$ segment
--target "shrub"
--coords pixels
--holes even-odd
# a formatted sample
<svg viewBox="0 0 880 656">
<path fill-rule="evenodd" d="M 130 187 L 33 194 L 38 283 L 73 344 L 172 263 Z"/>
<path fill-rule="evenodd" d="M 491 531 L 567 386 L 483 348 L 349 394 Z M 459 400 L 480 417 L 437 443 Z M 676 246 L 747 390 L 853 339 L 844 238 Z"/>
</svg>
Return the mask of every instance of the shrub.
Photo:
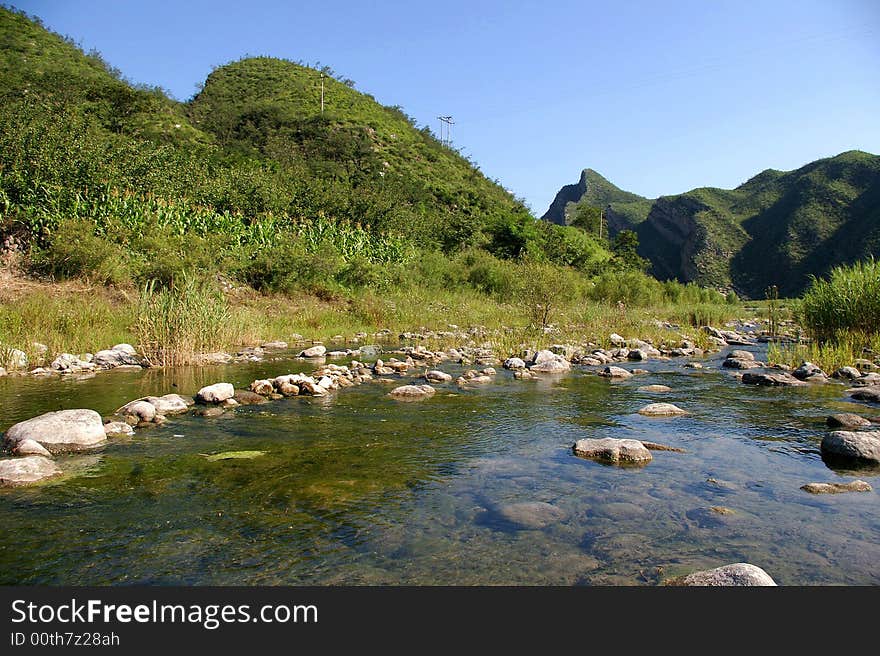
<svg viewBox="0 0 880 656">
<path fill-rule="evenodd" d="M 36 247 L 32 250 L 31 257 L 32 265 L 37 272 L 61 279 L 81 277 L 95 283 L 119 285 L 130 282 L 132 277 L 130 255 L 123 247 L 95 234 L 93 224 L 84 220 L 71 220 L 60 225 L 52 235 L 48 245 L 42 248 Z"/>
</svg>

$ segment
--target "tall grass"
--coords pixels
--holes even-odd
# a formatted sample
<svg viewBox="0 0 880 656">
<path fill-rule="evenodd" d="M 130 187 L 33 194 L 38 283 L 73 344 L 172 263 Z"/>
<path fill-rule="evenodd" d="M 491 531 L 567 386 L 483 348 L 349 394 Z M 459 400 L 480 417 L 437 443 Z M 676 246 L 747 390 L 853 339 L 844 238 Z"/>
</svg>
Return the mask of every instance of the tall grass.
<svg viewBox="0 0 880 656">
<path fill-rule="evenodd" d="M 138 342 L 143 354 L 154 366 L 170 366 L 190 364 L 196 362 L 200 354 L 220 350 L 228 344 L 232 330 L 229 307 L 223 294 L 190 277 L 185 277 L 166 288 L 159 288 L 153 281 L 144 286 L 138 305 L 136 330 Z"/>
<path fill-rule="evenodd" d="M 811 286 L 804 295 L 800 308 L 800 313 L 804 326 L 811 335 L 821 341 L 832 341 L 841 332 L 869 335 L 880 332 L 880 264 L 872 260 L 834 268 L 827 280 L 813 278 Z"/>
</svg>

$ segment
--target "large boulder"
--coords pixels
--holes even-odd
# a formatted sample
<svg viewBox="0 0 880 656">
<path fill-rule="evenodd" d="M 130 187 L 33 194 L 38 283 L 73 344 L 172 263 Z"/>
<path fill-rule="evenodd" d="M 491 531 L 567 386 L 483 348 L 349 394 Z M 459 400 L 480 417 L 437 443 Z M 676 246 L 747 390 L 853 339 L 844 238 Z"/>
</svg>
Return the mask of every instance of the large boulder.
<svg viewBox="0 0 880 656">
<path fill-rule="evenodd" d="M 135 425 L 153 422 L 159 414 L 155 406 L 147 400 L 139 399 L 128 403 L 115 412 L 116 414 L 123 418 L 130 424 Z"/>
<path fill-rule="evenodd" d="M 394 388 L 389 394 L 391 397 L 402 400 L 415 400 L 427 398 L 434 395 L 436 390 L 429 385 L 405 385 Z"/>
<path fill-rule="evenodd" d="M 510 357 L 504 361 L 502 366 L 506 369 L 515 370 L 520 370 L 526 368 L 526 364 L 521 358 L 515 357 Z"/>
<path fill-rule="evenodd" d="M 574 447 L 574 453 L 579 456 L 587 458 L 602 460 L 615 463 L 646 463 L 651 461 L 653 457 L 649 450 L 639 440 L 627 439 L 604 438 L 598 439 L 586 438 L 577 441 Z"/>
<path fill-rule="evenodd" d="M 880 431 L 863 431 L 859 432 L 841 431 L 832 431 L 823 438 L 821 445 L 821 450 L 823 454 L 839 457 L 869 461 L 880 464 Z"/>
<path fill-rule="evenodd" d="M 203 404 L 214 404 L 221 403 L 234 397 L 235 391 L 233 384 L 222 382 L 200 388 L 196 395 L 196 402 Z"/>
<path fill-rule="evenodd" d="M 27 485 L 60 475 L 61 471 L 51 459 L 38 455 L 25 456 L 27 457 L 0 459 L 0 486 L 9 487 Z"/>
<path fill-rule="evenodd" d="M 762 569 L 754 565 L 746 563 L 736 563 L 709 570 L 695 572 L 669 582 L 673 585 L 694 586 L 732 587 L 745 586 L 776 586 L 775 581 Z"/>
<path fill-rule="evenodd" d="M 99 446 L 105 442 L 106 438 L 101 417 L 96 411 L 87 409 L 73 409 L 50 412 L 16 424 L 6 431 L 5 442 L 12 448 L 21 441 L 28 439 L 34 440 L 53 453 L 90 449 Z"/>
</svg>

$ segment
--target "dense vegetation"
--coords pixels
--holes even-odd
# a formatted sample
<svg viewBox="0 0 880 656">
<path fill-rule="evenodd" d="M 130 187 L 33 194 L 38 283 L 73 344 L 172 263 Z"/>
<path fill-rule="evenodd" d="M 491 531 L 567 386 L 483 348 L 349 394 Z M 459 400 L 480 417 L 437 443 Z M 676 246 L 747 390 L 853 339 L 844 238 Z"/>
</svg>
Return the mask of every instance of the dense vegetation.
<svg viewBox="0 0 880 656">
<path fill-rule="evenodd" d="M 725 297 L 694 287 L 663 285 L 643 275 L 634 233 L 612 242 L 590 229 L 537 222 L 524 204 L 397 107 L 384 107 L 327 68 L 319 69 L 268 57 L 247 58 L 214 69 L 197 95 L 185 104 L 171 99 L 161 89 L 132 85 L 96 53 L 83 54 L 71 41 L 46 31 L 35 18 L 0 8 L 0 241 L 14 238 L 23 249 L 25 267 L 49 280 L 79 279 L 135 293 L 142 299 L 134 314 L 156 333 L 137 336 L 143 348 L 155 348 L 183 321 L 167 308 L 198 307 L 227 320 L 231 315 L 211 300 L 218 281 L 303 301 L 304 296 L 348 306 L 360 325 L 380 323 L 387 314 L 373 310 L 377 292 L 388 298 L 426 299 L 457 291 L 501 303 L 531 325 L 543 328 L 555 320 L 559 309 L 587 301 L 630 304 L 667 303 L 686 297 L 700 302 L 723 303 Z M 0 341 L 22 340 L 27 320 L 7 307 L 0 312 Z M 244 337 L 242 329 L 233 336 L 193 336 L 193 349 Z M 319 89 L 323 81 L 326 104 L 322 112 Z M 176 301 L 163 293 L 166 288 L 181 296 Z M 204 303 L 189 302 L 201 293 Z"/>
<path fill-rule="evenodd" d="M 852 263 L 880 252 L 880 157 L 859 151 L 852 151 L 817 161 L 790 172 L 766 170 L 733 190 L 702 188 L 675 196 L 665 196 L 652 201 L 620 190 L 593 171 L 585 170 L 578 185 L 563 187 L 544 219 L 570 224 L 584 206 L 606 207 L 606 220 L 612 234 L 625 229 L 636 230 L 640 244 L 638 254 L 651 261 L 651 272 L 659 278 L 692 281 L 708 286 L 730 288 L 747 297 L 761 298 L 766 287 L 776 285 L 784 297 L 801 294 L 814 276 L 824 276 L 836 265 Z"/>
</svg>

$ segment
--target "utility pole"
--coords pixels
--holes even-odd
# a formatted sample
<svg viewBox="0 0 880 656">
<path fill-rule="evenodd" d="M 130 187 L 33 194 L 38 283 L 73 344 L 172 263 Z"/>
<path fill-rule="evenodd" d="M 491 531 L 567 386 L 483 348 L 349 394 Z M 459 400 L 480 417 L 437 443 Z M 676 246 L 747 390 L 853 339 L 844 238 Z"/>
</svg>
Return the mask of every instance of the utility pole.
<svg viewBox="0 0 880 656">
<path fill-rule="evenodd" d="M 452 116 L 439 116 L 438 118 L 441 122 L 440 135 L 440 139 L 442 144 L 447 146 L 451 146 L 451 127 L 454 123 Z M 447 125 L 446 126 L 446 137 L 444 140 L 443 133 L 443 124 Z"/>
<path fill-rule="evenodd" d="M 324 109 L 324 81 L 325 75 L 322 71 L 321 76 L 321 112 L 323 115 Z"/>
</svg>

